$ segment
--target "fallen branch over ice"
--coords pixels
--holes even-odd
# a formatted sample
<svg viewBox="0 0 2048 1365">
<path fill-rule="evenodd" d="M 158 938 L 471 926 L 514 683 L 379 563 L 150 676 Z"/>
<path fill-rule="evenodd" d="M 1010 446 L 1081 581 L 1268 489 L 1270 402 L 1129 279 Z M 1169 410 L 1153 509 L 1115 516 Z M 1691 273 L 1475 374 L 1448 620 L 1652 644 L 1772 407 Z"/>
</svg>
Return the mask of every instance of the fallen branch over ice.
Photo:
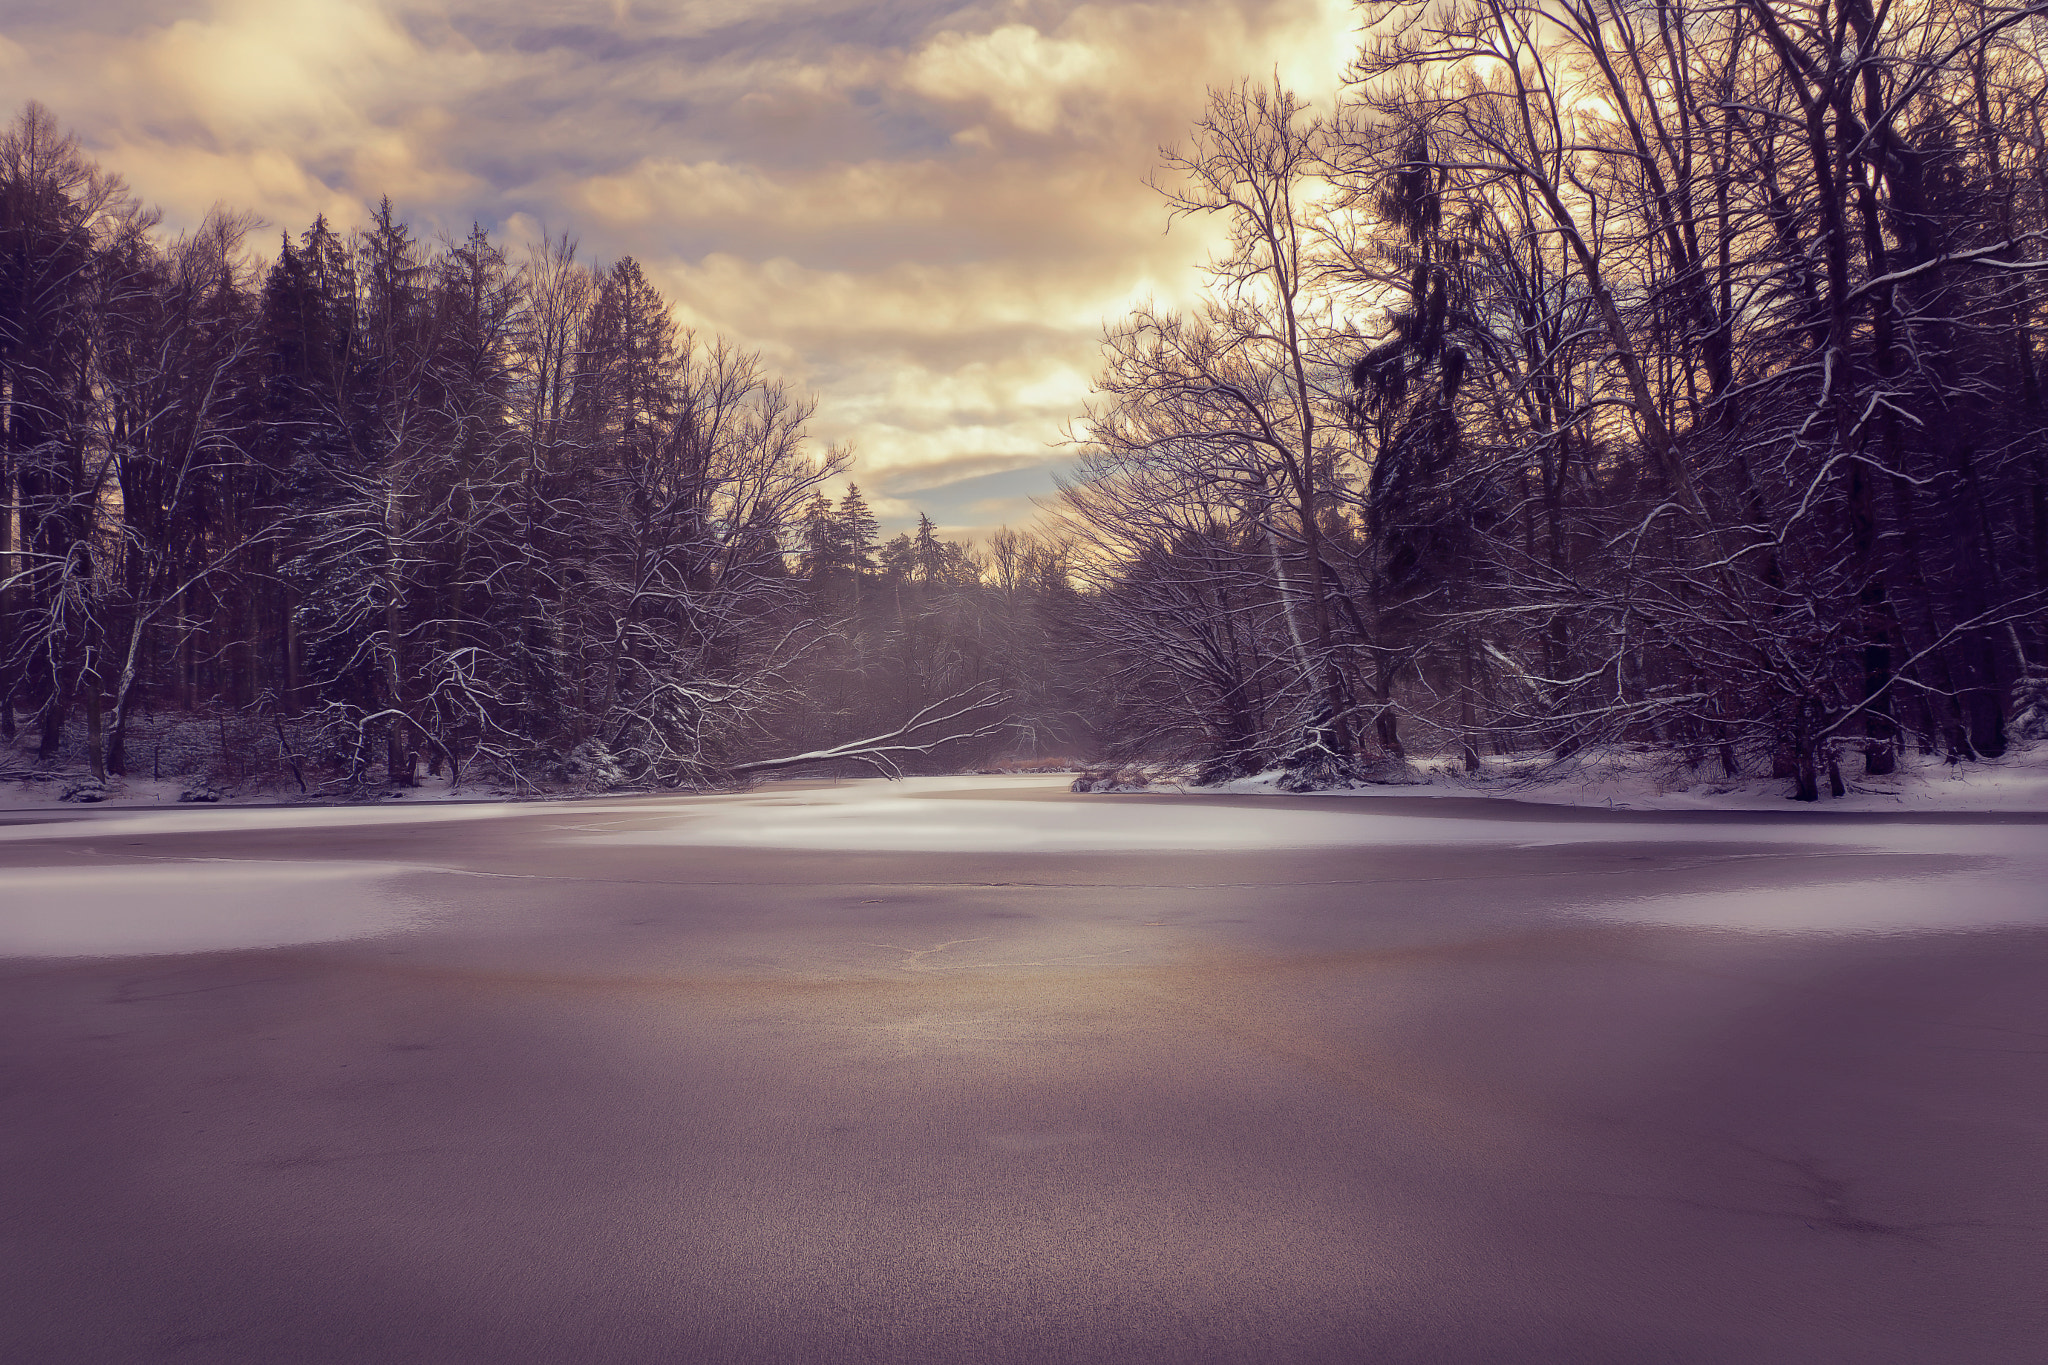
<svg viewBox="0 0 2048 1365">
<path fill-rule="evenodd" d="M 771 771 L 809 764 L 851 760 L 865 763 L 892 780 L 903 777 L 896 757 L 913 754 L 926 754 L 946 743 L 990 737 L 1008 726 L 1007 695 L 985 687 L 970 688 L 924 706 L 895 730 L 808 752 L 733 765 L 731 771 L 737 774 Z"/>
</svg>

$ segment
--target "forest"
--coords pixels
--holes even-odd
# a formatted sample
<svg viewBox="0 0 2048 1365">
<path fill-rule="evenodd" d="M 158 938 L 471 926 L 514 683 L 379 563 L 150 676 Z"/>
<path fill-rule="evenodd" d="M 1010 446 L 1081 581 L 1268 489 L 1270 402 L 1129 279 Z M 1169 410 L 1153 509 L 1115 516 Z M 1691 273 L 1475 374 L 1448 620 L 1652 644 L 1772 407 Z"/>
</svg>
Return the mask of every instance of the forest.
<svg viewBox="0 0 2048 1365">
<path fill-rule="evenodd" d="M 1187 313 L 1140 309 L 1112 331 L 1081 459 L 1058 514 L 1112 674 L 1101 725 L 1113 741 L 1178 733 L 1212 779 L 1283 764 L 1313 787 L 1443 752 L 1476 770 L 1484 755 L 1641 744 L 1729 774 L 1771 772 L 1803 800 L 1895 766 L 1903 745 L 1971 762 L 2047 730 L 2048 477 L 2038 320 L 2048 175 L 2041 6 L 1962 3 L 1368 0 L 1345 99 L 1326 116 L 1274 85 L 1223 90 L 1156 180 L 1172 213 L 1227 223 L 1206 303 Z"/>
<path fill-rule="evenodd" d="M 92 778 L 162 771 L 162 719 L 179 718 L 173 756 L 236 777 L 281 776 L 307 794 L 360 792 L 468 770 L 515 788 L 710 785 L 854 738 L 869 764 L 924 760 L 938 744 L 1035 746 L 1020 704 L 1043 692 L 1032 594 L 1056 575 L 1038 548 L 999 534 L 982 558 L 938 537 L 930 520 L 884 544 L 857 485 L 833 501 L 821 489 L 851 458 L 805 440 L 813 405 L 732 344 L 683 332 L 633 259 L 587 268 L 567 238 L 536 244 L 516 263 L 480 228 L 456 243 L 422 244 L 386 201 L 367 228 L 344 235 L 318 220 L 261 259 L 248 221 L 222 212 L 175 240 L 33 104 L 0 142 L 0 376 L 8 514 L 0 547 L 0 732 L 47 765 L 78 748 Z"/>
<path fill-rule="evenodd" d="M 1277 768 L 1295 789 L 1402 779 L 1416 757 L 1553 759 L 1631 745 L 1727 776 L 1772 774 L 1805 801 L 1920 752 L 1971 763 L 2048 734 L 2048 433 L 2036 279 L 2048 266 L 2048 6 L 1843 0 L 1365 0 L 1346 88 L 1328 108 L 1266 80 L 1221 89 L 1154 175 L 1163 215 L 1223 228 L 1197 305 L 1138 308 L 1107 329 L 1094 399 L 1068 428 L 1075 464 L 1036 526 L 961 545 L 929 523 L 884 542 L 840 451 L 805 438 L 814 405 L 728 341 L 683 331 L 633 259 L 586 265 L 573 242 L 419 241 L 387 200 L 364 228 L 264 235 L 227 210 L 174 238 L 35 104 L 0 139 L 0 722 L 19 754 L 107 777 L 161 764 L 166 725 L 309 792 L 360 794 L 446 769 L 521 788 L 702 786 L 833 761 L 908 770 L 1033 758 L 1182 764 L 1210 784 Z"/>
</svg>

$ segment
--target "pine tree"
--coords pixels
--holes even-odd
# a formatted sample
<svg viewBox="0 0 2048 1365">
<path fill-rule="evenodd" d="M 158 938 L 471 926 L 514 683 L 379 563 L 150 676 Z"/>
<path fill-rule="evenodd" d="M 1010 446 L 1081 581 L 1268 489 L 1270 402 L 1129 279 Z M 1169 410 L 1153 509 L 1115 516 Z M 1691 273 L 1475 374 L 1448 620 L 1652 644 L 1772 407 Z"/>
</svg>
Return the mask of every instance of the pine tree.
<svg viewBox="0 0 2048 1365">
<path fill-rule="evenodd" d="M 820 491 L 806 504 L 801 533 L 801 571 L 811 587 L 814 596 L 821 599 L 832 590 L 834 585 L 851 571 L 851 551 L 844 525 L 828 498 Z"/>
<path fill-rule="evenodd" d="M 857 484 L 850 484 L 838 507 L 838 519 L 844 533 L 848 565 L 857 578 L 874 572 L 877 566 L 875 553 L 879 545 L 879 522 L 872 513 Z"/>
<path fill-rule="evenodd" d="M 944 584 L 948 578 L 948 563 L 945 546 L 938 538 L 935 526 L 927 514 L 920 512 L 912 546 L 912 559 L 913 571 L 919 583 L 927 586 Z"/>
</svg>

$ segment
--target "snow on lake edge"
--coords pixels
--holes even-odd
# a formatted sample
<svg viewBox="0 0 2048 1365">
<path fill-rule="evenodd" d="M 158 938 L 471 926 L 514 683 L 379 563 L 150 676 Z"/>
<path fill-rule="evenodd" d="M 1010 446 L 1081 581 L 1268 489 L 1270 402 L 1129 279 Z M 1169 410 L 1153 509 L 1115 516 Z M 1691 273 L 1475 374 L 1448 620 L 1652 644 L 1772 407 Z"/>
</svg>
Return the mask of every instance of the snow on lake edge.
<svg viewBox="0 0 2048 1365">
<path fill-rule="evenodd" d="M 1168 801 L 1107 797 L 1052 800 L 1068 779 L 1055 775 L 765 785 L 744 794 L 631 800 L 406 807 L 204 808 L 147 812 L 82 812 L 71 818 L 0 826 L 0 842 L 91 839 L 239 830 L 314 829 L 554 815 L 563 823 L 535 822 L 519 833 L 541 850 L 546 844 L 988 854 L 1237 852 L 1319 848 L 1444 848 L 1453 876 L 1457 848 L 1561 848 L 1622 844 L 1694 846 L 1706 857 L 1747 856 L 1776 847 L 1791 856 L 1844 854 L 1839 878 L 1753 892 L 1636 896 L 1618 879 L 1611 894 L 1562 912 L 1624 921 L 1782 932 L 1901 932 L 2048 923 L 2048 851 L 2038 824 L 1723 820 L 1494 819 L 1483 809 L 1374 808 L 1369 801 L 1319 803 Z M 0 955 L 30 956 L 192 952 L 379 936 L 418 926 L 424 911 L 395 879 L 442 869 L 410 864 L 164 858 L 145 862 L 0 869 Z M 1895 877 L 1882 870 L 1886 854 L 1941 854 L 1973 861 L 1951 873 Z"/>
<path fill-rule="evenodd" d="M 0 907 L 0 958 L 153 955 L 274 947 L 381 936 L 417 927 L 432 918 L 434 911 L 396 886 L 396 880 L 428 870 L 400 864 L 205 860 L 0 869 L 6 896 Z"/>
</svg>

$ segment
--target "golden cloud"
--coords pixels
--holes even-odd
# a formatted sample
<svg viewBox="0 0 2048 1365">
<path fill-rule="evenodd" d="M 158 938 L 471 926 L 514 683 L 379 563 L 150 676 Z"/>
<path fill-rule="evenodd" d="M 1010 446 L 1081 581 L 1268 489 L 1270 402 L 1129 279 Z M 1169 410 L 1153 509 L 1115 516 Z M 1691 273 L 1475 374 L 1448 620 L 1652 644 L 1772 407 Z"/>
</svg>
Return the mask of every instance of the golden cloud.
<svg viewBox="0 0 2048 1365">
<path fill-rule="evenodd" d="M 346 227 L 386 193 L 425 236 L 483 221 L 517 244 L 566 227 L 599 259 L 634 254 L 691 325 L 738 338 L 820 397 L 819 435 L 858 442 L 864 472 L 898 489 L 967 485 L 1058 463 L 1060 428 L 1085 399 L 1101 326 L 1150 294 L 1171 305 L 1189 296 L 1217 225 L 1184 221 L 1168 236 L 1158 198 L 1144 185 L 1160 144 L 1179 139 L 1210 86 L 1274 72 L 1314 96 L 1332 92 L 1353 45 L 1347 0 L 1193 0 L 1189 3 L 979 3 L 921 10 L 832 0 L 706 0 L 565 7 L 536 0 L 148 0 L 80 0 L 67 16 L 8 26 L 0 58 L 10 88 L 48 104 L 180 229 L 223 201 L 295 231 L 319 212 Z M 970 505 L 1015 509 L 1023 495 L 1005 484 Z"/>
</svg>

